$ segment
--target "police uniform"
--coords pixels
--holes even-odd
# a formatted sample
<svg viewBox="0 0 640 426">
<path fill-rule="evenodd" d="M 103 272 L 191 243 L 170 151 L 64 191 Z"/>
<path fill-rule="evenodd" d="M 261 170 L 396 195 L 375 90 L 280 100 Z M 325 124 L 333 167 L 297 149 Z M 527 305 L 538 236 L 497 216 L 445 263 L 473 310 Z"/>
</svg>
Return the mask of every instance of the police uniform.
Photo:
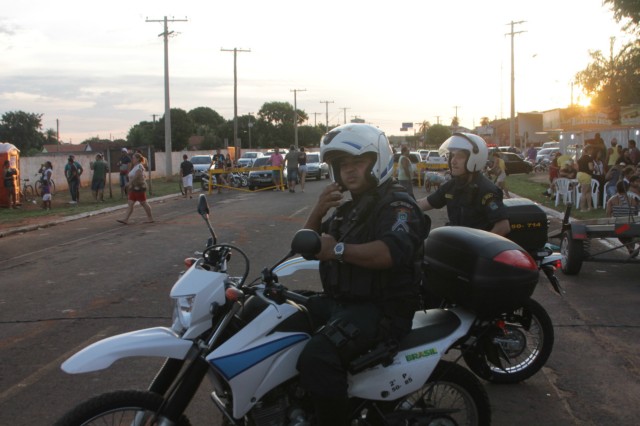
<svg viewBox="0 0 640 426">
<path fill-rule="evenodd" d="M 503 203 L 502 190 L 480 173 L 475 173 L 470 183 L 461 184 L 461 179 L 455 178 L 441 185 L 439 189 L 427 198 L 428 203 L 434 208 L 438 209 L 446 206 L 450 225 L 463 226 L 490 231 L 496 223 L 504 219 L 508 219 L 507 210 Z"/>
<path fill-rule="evenodd" d="M 330 234 L 339 242 L 358 244 L 380 240 L 389 248 L 393 264 L 391 268 L 384 270 L 374 270 L 332 260 L 320 262 L 320 272 L 324 294 L 311 298 L 307 306 L 315 325 L 325 325 L 308 342 L 297 363 L 303 387 L 315 397 L 329 399 L 339 404 L 347 400 L 347 371 L 349 362 L 373 347 L 379 342 L 391 339 L 399 340 L 410 331 L 413 314 L 417 308 L 418 294 L 419 266 L 423 241 L 428 232 L 427 220 L 413 198 L 406 193 L 405 189 L 389 180 L 380 186 L 339 207 L 331 217 L 322 224 L 322 232 Z"/>
</svg>

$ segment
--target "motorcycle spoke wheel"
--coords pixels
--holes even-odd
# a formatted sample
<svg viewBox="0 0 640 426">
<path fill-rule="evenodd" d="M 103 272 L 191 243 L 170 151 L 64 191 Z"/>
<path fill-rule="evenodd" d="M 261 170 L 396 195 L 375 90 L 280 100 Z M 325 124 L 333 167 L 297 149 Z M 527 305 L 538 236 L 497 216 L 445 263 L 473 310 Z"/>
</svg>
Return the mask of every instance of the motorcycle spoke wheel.
<svg viewBox="0 0 640 426">
<path fill-rule="evenodd" d="M 387 424 L 400 424 L 459 425 L 479 426 L 490 425 L 491 421 L 491 410 L 488 396 L 482 384 L 469 371 L 458 365 L 447 361 L 441 361 L 436 367 L 430 378 L 421 389 L 398 401 L 392 413 L 386 415 Z"/>
<path fill-rule="evenodd" d="M 75 407 L 56 422 L 54 426 L 82 426 L 99 425 L 103 426 L 132 425 L 148 426 L 169 423 L 173 424 L 163 417 L 157 417 L 155 414 L 164 400 L 160 395 L 146 391 L 117 391 L 97 396 L 86 401 Z M 182 415 L 176 424 L 180 426 L 191 426 L 186 416 Z"/>
<path fill-rule="evenodd" d="M 544 365 L 551 354 L 554 341 L 554 334 L 553 325 L 549 316 L 542 306 L 530 298 L 522 307 L 512 313 L 504 316 L 505 325 L 504 331 L 490 336 L 492 344 L 500 346 L 499 351 L 500 365 L 496 365 L 490 361 L 482 349 L 482 344 L 464 355 L 464 360 L 472 371 L 480 377 L 493 383 L 504 384 L 518 383 L 536 374 Z M 506 354 L 508 360 L 503 359 Z"/>
</svg>

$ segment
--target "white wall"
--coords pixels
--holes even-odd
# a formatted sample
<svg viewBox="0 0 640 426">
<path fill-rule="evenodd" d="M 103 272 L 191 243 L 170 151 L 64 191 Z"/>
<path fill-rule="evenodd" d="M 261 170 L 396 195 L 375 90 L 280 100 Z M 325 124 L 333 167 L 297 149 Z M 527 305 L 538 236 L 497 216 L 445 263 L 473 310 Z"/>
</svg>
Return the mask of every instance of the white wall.
<svg viewBox="0 0 640 426">
<path fill-rule="evenodd" d="M 38 172 L 40 165 L 46 161 L 51 161 L 53 168 L 53 175 L 52 177 L 55 182 L 57 191 L 69 189 L 64 172 L 64 168 L 67 163 L 69 153 L 49 153 L 31 157 L 20 157 L 20 167 L 21 179 L 29 178 L 32 184 L 37 180 L 39 176 Z M 84 171 L 81 177 L 81 183 L 82 187 L 90 187 L 93 173 L 90 169 L 90 162 L 95 160 L 96 152 L 88 152 L 84 153 L 74 153 L 75 158 L 82 166 Z M 211 151 L 205 150 L 201 151 L 171 152 L 172 164 L 172 173 L 169 175 L 177 175 L 182 161 L 182 155 L 186 153 L 190 157 L 196 155 L 211 154 Z M 165 152 L 155 152 L 155 162 L 156 170 L 151 172 L 151 178 L 153 179 L 167 176 L 165 164 Z M 119 173 L 111 171 L 110 175 L 112 188 L 118 188 L 119 184 Z M 225 155 L 227 150 L 221 150 Z M 107 177 L 107 186 L 109 183 L 109 177 Z"/>
</svg>

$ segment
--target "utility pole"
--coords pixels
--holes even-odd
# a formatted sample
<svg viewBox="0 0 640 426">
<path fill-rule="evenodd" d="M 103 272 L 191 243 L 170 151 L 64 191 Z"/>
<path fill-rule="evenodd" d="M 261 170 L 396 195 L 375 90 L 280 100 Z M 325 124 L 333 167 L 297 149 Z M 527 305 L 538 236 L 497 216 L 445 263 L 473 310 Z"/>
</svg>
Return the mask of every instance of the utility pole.
<svg viewBox="0 0 640 426">
<path fill-rule="evenodd" d="M 235 148 L 234 157 L 235 155 L 234 161 L 237 160 L 239 153 L 238 139 L 237 104 L 237 52 L 251 52 L 251 49 L 237 49 L 239 48 L 227 49 L 221 48 L 221 51 L 234 52 L 234 138 L 233 145 Z"/>
<path fill-rule="evenodd" d="M 312 112 L 314 113 L 310 113 L 314 115 L 314 127 L 318 126 L 317 125 L 317 115 L 322 114 L 318 112 Z"/>
<path fill-rule="evenodd" d="M 514 35 L 522 33 L 526 31 L 522 31 L 514 32 L 514 25 L 522 24 L 527 21 L 520 21 L 516 22 L 512 21 L 509 24 L 511 29 L 510 33 L 506 33 L 505 35 L 511 35 L 511 88 L 510 121 L 510 136 L 509 143 L 510 147 L 515 147 L 515 82 L 514 59 Z"/>
<path fill-rule="evenodd" d="M 328 124 L 328 104 L 330 103 L 334 103 L 334 101 L 320 101 L 320 103 L 325 103 L 326 109 L 326 129 L 327 133 L 329 131 Z"/>
<path fill-rule="evenodd" d="M 294 144 L 296 148 L 297 150 L 298 148 L 298 128 L 297 99 L 297 92 L 302 92 L 307 90 L 305 89 L 291 89 L 293 90 L 289 90 L 294 93 Z"/>
<path fill-rule="evenodd" d="M 342 107 L 344 108 L 339 108 L 343 110 L 344 119 L 343 124 L 344 124 L 348 123 L 346 121 L 346 113 L 347 109 L 351 109 L 348 107 Z"/>
<path fill-rule="evenodd" d="M 168 32 L 168 22 L 185 22 L 189 20 L 185 19 L 168 19 L 166 15 L 162 20 L 152 20 L 147 18 L 145 22 L 163 22 L 165 31 L 157 36 L 163 36 L 164 42 L 164 81 L 165 103 L 165 155 L 165 172 L 168 179 L 173 175 L 172 170 L 172 163 L 171 154 L 172 150 L 171 129 L 170 101 L 169 88 L 169 76 L 168 53 L 168 37 L 175 32 Z"/>
</svg>

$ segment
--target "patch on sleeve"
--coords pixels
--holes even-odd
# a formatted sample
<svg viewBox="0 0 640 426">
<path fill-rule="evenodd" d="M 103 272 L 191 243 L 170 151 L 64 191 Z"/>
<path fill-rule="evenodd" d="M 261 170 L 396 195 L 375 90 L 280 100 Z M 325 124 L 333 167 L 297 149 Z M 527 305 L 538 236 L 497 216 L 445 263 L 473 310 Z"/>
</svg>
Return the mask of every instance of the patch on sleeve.
<svg viewBox="0 0 640 426">
<path fill-rule="evenodd" d="M 495 194 L 489 192 L 482 197 L 481 204 L 484 206 L 490 205 L 492 203 L 496 204 L 495 203 Z"/>
<path fill-rule="evenodd" d="M 410 210 L 403 208 L 399 208 L 395 210 L 395 221 L 392 227 L 392 231 L 395 232 L 399 231 L 402 232 L 409 232 L 409 228 L 408 221 Z"/>
</svg>

